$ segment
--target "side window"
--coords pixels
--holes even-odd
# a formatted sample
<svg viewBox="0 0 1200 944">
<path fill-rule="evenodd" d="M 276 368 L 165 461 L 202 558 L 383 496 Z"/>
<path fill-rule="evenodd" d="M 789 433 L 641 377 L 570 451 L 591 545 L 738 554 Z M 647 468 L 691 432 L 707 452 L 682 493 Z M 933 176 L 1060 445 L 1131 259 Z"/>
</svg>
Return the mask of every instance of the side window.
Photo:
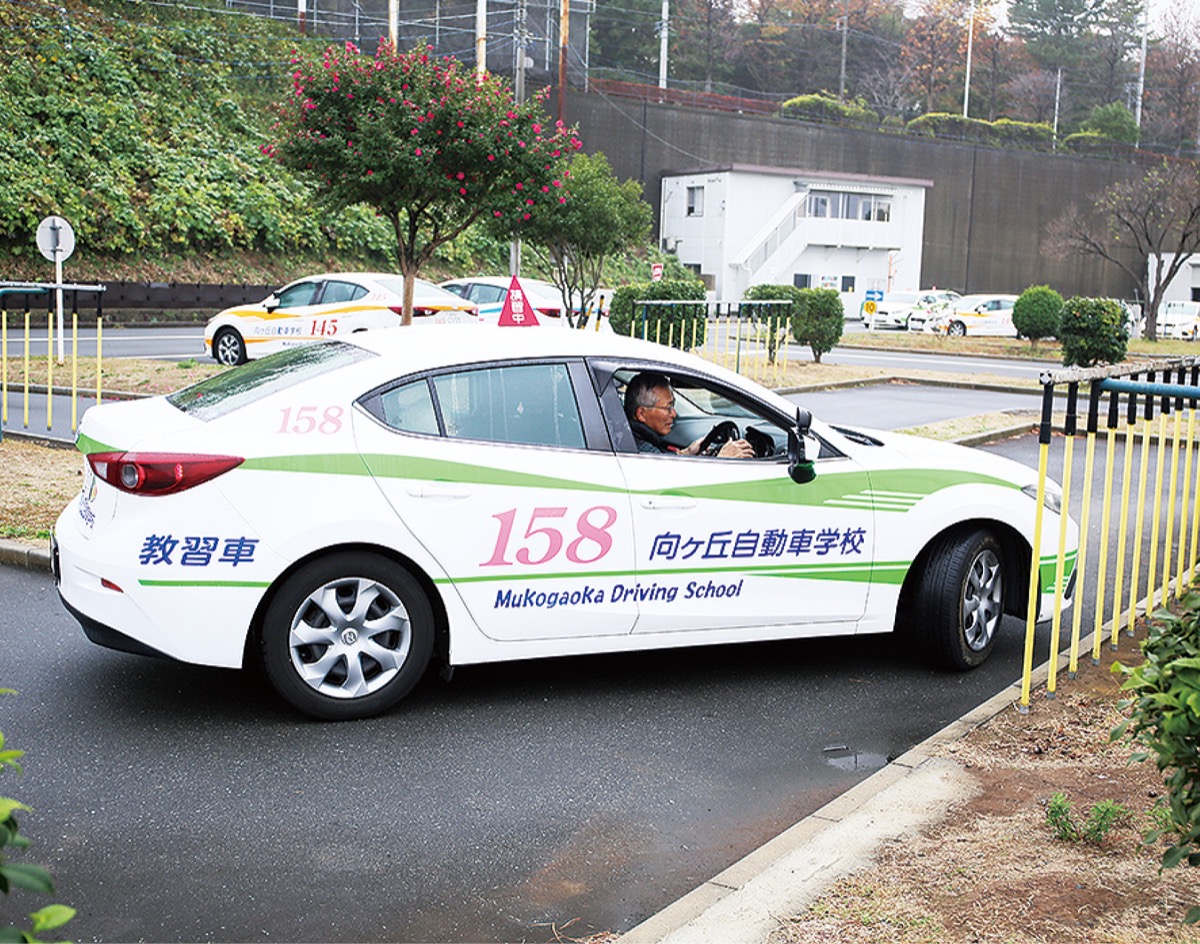
<svg viewBox="0 0 1200 944">
<path fill-rule="evenodd" d="M 351 302 L 367 294 L 366 288 L 353 283 L 332 280 L 326 282 L 321 298 L 323 304 Z"/>
<path fill-rule="evenodd" d="M 492 304 L 503 301 L 507 293 L 507 289 L 502 287 L 480 284 L 473 286 L 469 294 L 470 300 L 480 305 Z"/>
<path fill-rule="evenodd" d="M 298 307 L 313 304 L 313 300 L 320 285 L 319 281 L 308 280 L 289 286 L 279 293 L 279 308 L 284 309 Z"/>
<path fill-rule="evenodd" d="M 585 441 L 582 422 L 567 367 L 562 364 L 538 364 L 473 370 L 438 376 L 433 381 L 447 437 L 505 443 L 584 448 Z"/>
<path fill-rule="evenodd" d="M 389 427 L 406 432 L 436 435 L 440 433 L 430 390 L 426 380 L 422 379 L 392 389 L 382 394 L 379 399 L 379 410 L 382 414 L 382 419 Z"/>
</svg>

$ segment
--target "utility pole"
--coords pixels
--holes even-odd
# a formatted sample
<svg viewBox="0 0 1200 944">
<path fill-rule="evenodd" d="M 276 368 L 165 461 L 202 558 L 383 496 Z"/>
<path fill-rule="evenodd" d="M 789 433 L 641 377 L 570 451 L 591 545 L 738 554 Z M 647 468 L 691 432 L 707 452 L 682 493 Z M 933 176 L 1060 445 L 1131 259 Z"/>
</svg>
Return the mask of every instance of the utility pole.
<svg viewBox="0 0 1200 944">
<path fill-rule="evenodd" d="M 1142 9 L 1143 25 L 1136 99 L 1135 106 L 1135 122 L 1140 134 L 1147 54 L 1149 17 L 1147 8 Z"/>
<path fill-rule="evenodd" d="M 966 57 L 966 66 L 962 116 L 966 118 L 969 112 L 969 99 L 971 78 L 975 6 L 975 0 L 971 1 L 968 30 L 968 39 Z"/>
<path fill-rule="evenodd" d="M 662 4 L 661 19 L 659 26 L 660 36 L 660 55 L 658 88 L 667 89 L 668 55 L 669 18 L 669 0 L 663 0 Z"/>
<path fill-rule="evenodd" d="M 565 89 L 567 81 L 567 67 L 569 44 L 569 28 L 570 0 L 562 0 L 560 12 L 560 49 L 558 75 L 558 104 L 557 117 L 559 121 L 565 121 Z"/>
<path fill-rule="evenodd" d="M 839 94 L 839 102 L 844 102 L 845 98 L 846 72 L 847 49 L 848 33 L 849 0 L 845 0 L 844 7 L 844 14 L 839 19 L 837 24 L 842 33 L 840 63 Z"/>
<path fill-rule="evenodd" d="M 388 0 L 389 40 L 392 46 L 394 52 L 397 50 L 398 40 L 398 0 Z"/>
<path fill-rule="evenodd" d="M 476 57 L 476 74 L 481 80 L 486 71 L 486 40 L 487 18 L 487 0 L 476 0 L 475 33 Z"/>
</svg>

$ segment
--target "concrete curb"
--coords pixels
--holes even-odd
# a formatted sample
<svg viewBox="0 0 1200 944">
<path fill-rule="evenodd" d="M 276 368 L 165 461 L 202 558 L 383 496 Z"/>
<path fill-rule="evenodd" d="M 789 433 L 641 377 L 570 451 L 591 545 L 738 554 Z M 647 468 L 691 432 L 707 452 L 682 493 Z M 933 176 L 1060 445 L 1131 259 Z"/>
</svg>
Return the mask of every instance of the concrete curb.
<svg viewBox="0 0 1200 944">
<path fill-rule="evenodd" d="M 48 547 L 42 548 L 7 539 L 0 539 L 0 564 L 7 564 L 50 573 L 52 569 L 50 551 Z"/>
<path fill-rule="evenodd" d="M 981 725 L 1019 704 L 1022 686 L 1019 679 L 869 777 L 618 938 L 616 944 L 764 944 L 781 919 L 800 913 L 837 881 L 870 865 L 882 847 L 910 839 L 950 814 L 955 806 L 970 799 L 978 789 L 964 766 L 946 756 L 946 749 Z M 1052 659 L 1032 671 L 1031 689 L 1047 682 Z M 1079 641 L 1079 653 L 1089 653 L 1095 641 L 1094 633 Z M 1060 673 L 1069 665 L 1069 655 L 1061 654 L 1056 661 Z M 1121 626 L 1127 613 L 1115 617 Z M 1112 623 L 1101 631 L 1106 639 Z"/>
</svg>

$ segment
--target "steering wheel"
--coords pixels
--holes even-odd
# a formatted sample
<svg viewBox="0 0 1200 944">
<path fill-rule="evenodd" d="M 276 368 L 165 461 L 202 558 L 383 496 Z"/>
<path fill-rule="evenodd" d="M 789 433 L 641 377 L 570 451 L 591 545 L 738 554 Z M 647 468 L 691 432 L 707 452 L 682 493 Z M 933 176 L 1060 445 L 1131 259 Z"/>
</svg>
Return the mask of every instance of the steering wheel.
<svg viewBox="0 0 1200 944">
<path fill-rule="evenodd" d="M 723 445 L 727 442 L 741 438 L 740 430 L 736 423 L 730 420 L 726 420 L 716 424 L 704 438 L 699 446 L 699 454 L 709 456 L 716 456 Z"/>
<path fill-rule="evenodd" d="M 747 426 L 744 431 L 744 437 L 750 445 L 754 451 L 755 457 L 762 458 L 773 456 L 775 452 L 775 442 L 773 438 L 752 426 Z"/>
</svg>

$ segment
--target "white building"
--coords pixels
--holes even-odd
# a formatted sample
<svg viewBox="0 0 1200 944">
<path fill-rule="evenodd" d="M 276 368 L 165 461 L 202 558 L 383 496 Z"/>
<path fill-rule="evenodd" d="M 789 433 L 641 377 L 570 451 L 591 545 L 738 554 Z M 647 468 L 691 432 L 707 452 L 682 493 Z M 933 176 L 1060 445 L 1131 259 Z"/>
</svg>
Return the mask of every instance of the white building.
<svg viewBox="0 0 1200 944">
<path fill-rule="evenodd" d="M 1194 255 L 1181 266 L 1180 270 L 1164 292 L 1163 301 L 1200 301 L 1200 255 Z M 1152 254 L 1147 262 L 1150 279 L 1153 285 L 1155 268 L 1158 262 L 1158 256 Z M 1164 267 L 1174 262 L 1175 254 L 1164 256 Z"/>
<path fill-rule="evenodd" d="M 920 289 L 925 193 L 932 181 L 744 165 L 731 165 L 665 174 L 662 182 L 660 228 L 662 249 L 676 253 L 682 263 L 697 273 L 717 301 L 739 301 L 747 287 L 756 284 L 786 284 L 802 287 L 822 287 L 861 297 L 866 290 Z"/>
</svg>

